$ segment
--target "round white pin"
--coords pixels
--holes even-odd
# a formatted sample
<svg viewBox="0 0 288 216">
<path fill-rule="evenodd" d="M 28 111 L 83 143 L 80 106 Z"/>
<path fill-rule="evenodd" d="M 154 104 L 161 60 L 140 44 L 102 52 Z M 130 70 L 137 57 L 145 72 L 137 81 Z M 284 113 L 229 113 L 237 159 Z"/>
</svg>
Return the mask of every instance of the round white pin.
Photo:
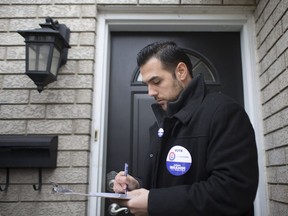
<svg viewBox="0 0 288 216">
<path fill-rule="evenodd" d="M 190 168 L 192 164 L 192 158 L 190 152 L 185 148 L 181 146 L 173 146 L 168 153 L 166 160 L 166 167 L 169 172 L 173 175 L 178 176 L 184 175 Z"/>
<path fill-rule="evenodd" d="M 158 133 L 158 137 L 160 137 L 161 138 L 164 134 L 164 129 L 163 128 L 159 128 Z"/>
</svg>

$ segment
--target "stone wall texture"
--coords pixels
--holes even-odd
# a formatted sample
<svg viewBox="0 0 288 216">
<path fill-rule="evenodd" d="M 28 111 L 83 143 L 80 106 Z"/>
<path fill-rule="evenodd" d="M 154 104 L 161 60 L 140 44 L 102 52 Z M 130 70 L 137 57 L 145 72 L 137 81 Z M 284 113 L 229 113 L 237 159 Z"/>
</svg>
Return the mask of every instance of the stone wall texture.
<svg viewBox="0 0 288 216">
<path fill-rule="evenodd" d="M 56 169 L 43 169 L 43 183 L 41 191 L 34 191 L 32 185 L 38 183 L 38 169 L 10 169 L 10 185 L 7 192 L 0 192 L 0 216 L 37 216 L 41 215 L 74 216 L 87 215 L 87 199 L 79 196 L 56 196 L 51 193 L 51 186 L 49 181 L 54 181 L 80 192 L 88 192 L 89 162 L 91 127 L 93 105 L 92 100 L 94 92 L 95 61 L 97 29 L 97 6 L 122 6 L 134 8 L 153 6 L 178 6 L 178 12 L 184 7 L 187 14 L 187 5 L 191 7 L 211 7 L 220 8 L 232 6 L 242 8 L 246 6 L 255 8 L 255 31 L 259 69 L 258 74 L 260 86 L 263 117 L 266 164 L 268 195 L 268 207 L 269 215 L 288 215 L 288 83 L 288 0 L 136 0 L 0 0 L 0 135 L 41 135 L 46 134 L 59 136 L 58 156 Z M 71 30 L 70 42 L 71 48 L 68 54 L 68 61 L 60 70 L 57 81 L 50 84 L 40 95 L 34 84 L 25 74 L 25 48 L 23 39 L 16 31 L 38 28 L 38 24 L 45 22 L 45 16 L 50 16 L 67 25 Z M 0 177 L 1 187 L 5 181 L 6 169 L 0 169 Z"/>
<path fill-rule="evenodd" d="M 0 129 L 0 135 L 59 135 L 57 169 L 42 169 L 42 191 L 35 191 L 31 185 L 38 183 L 38 169 L 10 169 L 10 184 L 7 192 L 0 192 L 0 216 L 11 216 L 70 215 L 87 215 L 87 199 L 79 196 L 57 196 L 52 193 L 50 181 L 54 181 L 80 192 L 86 193 L 88 188 L 89 162 L 93 88 L 95 57 L 96 19 L 97 15 L 96 2 L 91 0 L 72 1 L 44 0 L 30 0 L 24 1 L 18 0 L 0 1 Z M 23 30 L 39 28 L 39 23 L 44 23 L 47 16 L 67 25 L 71 29 L 70 42 L 71 48 L 69 50 L 67 63 L 60 69 L 57 81 L 48 85 L 43 92 L 38 93 L 35 84 L 25 74 L 25 49 L 24 38 L 18 34 L 16 30 Z M 0 168 L 0 180 L 2 189 L 5 182 L 6 170 Z"/>
<path fill-rule="evenodd" d="M 288 48 L 288 0 L 259 0 L 257 3 L 257 8 L 254 15 L 255 17 L 258 58 L 260 67 L 259 74 L 263 111 L 264 134 L 265 140 L 266 164 L 267 172 L 268 194 L 270 215 L 288 215 L 288 126 Z"/>
</svg>

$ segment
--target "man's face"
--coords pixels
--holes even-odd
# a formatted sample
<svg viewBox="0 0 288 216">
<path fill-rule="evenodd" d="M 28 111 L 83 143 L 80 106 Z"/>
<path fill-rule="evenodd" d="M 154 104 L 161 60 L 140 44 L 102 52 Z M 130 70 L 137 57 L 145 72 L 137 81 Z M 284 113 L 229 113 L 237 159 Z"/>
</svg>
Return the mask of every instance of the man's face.
<svg viewBox="0 0 288 216">
<path fill-rule="evenodd" d="M 143 82 L 147 84 L 148 88 L 148 95 L 153 96 L 157 102 L 161 105 L 162 109 L 166 111 L 167 109 L 167 102 L 175 101 L 182 90 L 184 88 L 182 83 L 174 76 L 168 71 L 163 69 L 162 66 L 161 61 L 156 58 L 151 58 L 151 59 L 147 61 L 148 62 L 141 67 L 140 68 L 140 74 L 141 72 Z"/>
</svg>

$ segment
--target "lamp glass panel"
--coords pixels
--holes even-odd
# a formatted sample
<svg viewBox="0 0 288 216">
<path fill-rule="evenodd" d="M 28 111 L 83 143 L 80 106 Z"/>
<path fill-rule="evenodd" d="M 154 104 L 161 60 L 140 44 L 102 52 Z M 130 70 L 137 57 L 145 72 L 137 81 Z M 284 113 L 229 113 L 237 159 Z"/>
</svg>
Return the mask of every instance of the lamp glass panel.
<svg viewBox="0 0 288 216">
<path fill-rule="evenodd" d="M 29 48 L 28 52 L 29 52 L 28 66 L 28 70 L 31 71 L 46 71 L 47 69 L 47 65 L 49 58 L 50 46 L 45 44 L 29 44 Z"/>
<path fill-rule="evenodd" d="M 57 74 L 58 67 L 60 59 L 60 53 L 54 46 L 53 53 L 51 67 L 51 73 L 56 76 Z"/>
<path fill-rule="evenodd" d="M 53 36 L 48 35 L 44 35 L 45 33 L 44 31 L 43 34 L 39 35 L 29 35 L 27 40 L 30 41 L 39 41 L 37 42 L 46 41 L 44 42 L 50 41 L 54 41 L 55 39 L 55 37 Z"/>
</svg>

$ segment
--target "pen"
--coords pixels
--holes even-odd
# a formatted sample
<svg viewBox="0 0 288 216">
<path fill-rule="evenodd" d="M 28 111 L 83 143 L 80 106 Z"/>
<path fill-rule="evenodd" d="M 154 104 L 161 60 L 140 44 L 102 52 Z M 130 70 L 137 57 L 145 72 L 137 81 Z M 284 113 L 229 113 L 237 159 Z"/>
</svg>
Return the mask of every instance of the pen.
<svg viewBox="0 0 288 216">
<path fill-rule="evenodd" d="M 128 165 L 129 164 L 125 163 L 124 170 L 124 175 L 127 176 L 128 174 Z M 126 188 L 125 193 L 127 193 L 128 189 L 128 185 L 126 185 Z"/>
</svg>

